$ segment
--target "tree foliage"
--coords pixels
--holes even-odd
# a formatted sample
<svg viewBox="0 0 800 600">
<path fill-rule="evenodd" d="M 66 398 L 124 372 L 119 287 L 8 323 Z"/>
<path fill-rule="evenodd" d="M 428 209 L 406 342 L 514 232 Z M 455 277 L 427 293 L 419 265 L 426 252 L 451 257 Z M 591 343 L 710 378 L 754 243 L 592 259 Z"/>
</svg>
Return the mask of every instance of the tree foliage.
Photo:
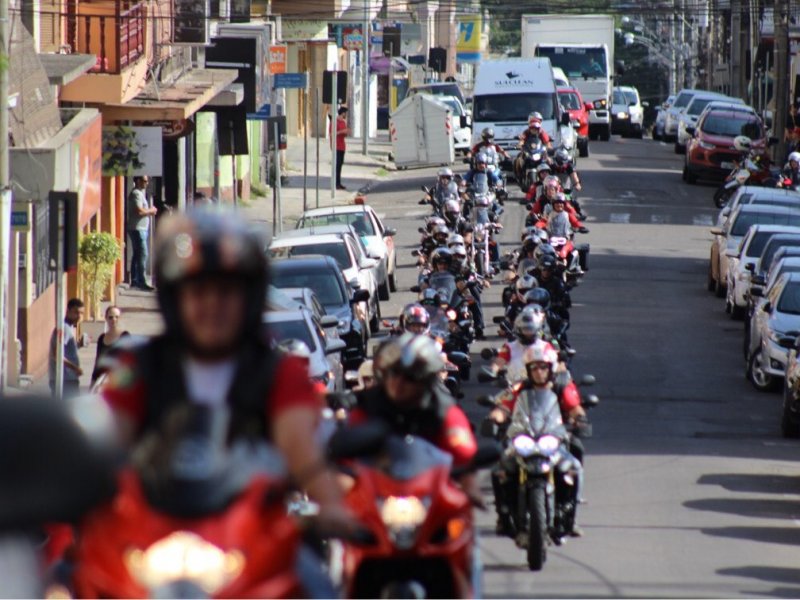
<svg viewBox="0 0 800 600">
<path fill-rule="evenodd" d="M 110 281 L 116 261 L 121 258 L 121 249 L 118 240 L 111 234 L 104 232 L 89 233 L 82 237 L 79 246 L 80 272 L 83 289 L 89 300 L 93 315 L 99 315 L 99 302 L 104 299 L 106 290 Z"/>
</svg>

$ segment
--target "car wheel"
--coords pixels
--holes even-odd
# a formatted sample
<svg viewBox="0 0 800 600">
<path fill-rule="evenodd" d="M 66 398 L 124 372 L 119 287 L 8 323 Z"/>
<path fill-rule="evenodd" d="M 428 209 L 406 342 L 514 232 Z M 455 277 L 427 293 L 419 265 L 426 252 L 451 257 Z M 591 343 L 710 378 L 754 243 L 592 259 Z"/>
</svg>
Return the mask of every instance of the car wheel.
<svg viewBox="0 0 800 600">
<path fill-rule="evenodd" d="M 784 385 L 783 400 L 783 405 L 781 421 L 781 433 L 784 438 L 800 438 L 800 412 L 793 410 L 792 406 L 795 402 L 792 396 L 792 391 L 788 389 L 788 386 Z"/>
<path fill-rule="evenodd" d="M 762 352 L 760 347 L 749 357 L 747 373 L 748 378 L 752 384 L 758 391 L 765 392 L 775 391 L 778 383 L 776 379 L 765 371 L 762 365 Z"/>
<path fill-rule="evenodd" d="M 611 136 L 611 129 L 609 125 L 607 128 L 603 129 L 603 130 L 600 134 L 600 140 L 603 141 L 609 141 Z"/>
<path fill-rule="evenodd" d="M 637 129 L 636 134 L 636 138 L 638 139 L 642 139 L 643 137 L 643 130 L 642 126 L 639 126 Z"/>
<path fill-rule="evenodd" d="M 682 176 L 684 182 L 691 184 L 697 184 L 697 177 L 689 168 L 688 164 L 685 164 L 683 170 Z"/>
<path fill-rule="evenodd" d="M 580 157 L 584 158 L 589 156 L 589 148 L 588 139 L 587 139 L 582 142 L 584 143 L 579 143 L 578 147 L 579 155 Z"/>
<path fill-rule="evenodd" d="M 654 141 L 658 141 L 662 139 L 662 135 L 655 129 L 653 129 L 652 136 L 652 138 Z"/>
<path fill-rule="evenodd" d="M 395 259 L 392 272 L 388 276 L 389 284 L 389 288 L 391 292 L 397 292 L 397 283 L 396 274 L 397 270 L 396 259 Z"/>
<path fill-rule="evenodd" d="M 380 304 L 378 304 L 376 310 L 375 314 L 370 321 L 369 325 L 370 333 L 373 334 L 377 334 L 380 330 L 381 313 L 380 308 Z"/>
<path fill-rule="evenodd" d="M 730 316 L 732 320 L 743 320 L 745 311 L 744 307 L 737 306 L 735 303 L 731 303 Z"/>
</svg>

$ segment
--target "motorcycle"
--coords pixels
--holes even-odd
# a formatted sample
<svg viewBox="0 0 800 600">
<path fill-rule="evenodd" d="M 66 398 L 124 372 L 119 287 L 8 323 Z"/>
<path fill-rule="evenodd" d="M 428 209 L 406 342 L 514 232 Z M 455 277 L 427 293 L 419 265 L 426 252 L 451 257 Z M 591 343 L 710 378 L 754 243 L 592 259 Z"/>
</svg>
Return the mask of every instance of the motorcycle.
<svg viewBox="0 0 800 600">
<path fill-rule="evenodd" d="M 524 146 L 517 155 L 514 161 L 514 171 L 516 179 L 523 193 L 527 193 L 531 186 L 536 180 L 536 168 L 544 162 L 548 162 L 548 151 L 544 144 L 539 140 L 536 146 Z"/>
<path fill-rule="evenodd" d="M 307 592 L 295 569 L 301 541 L 298 523 L 288 514 L 285 497 L 288 490 L 287 477 L 281 456 L 266 444 L 245 438 L 227 443 L 230 414 L 221 409 L 192 406 L 179 409 L 169 417 L 164 433 L 152 435 L 142 443 L 131 467 L 120 473 L 115 500 L 90 514 L 80 525 L 73 582 L 78 597 L 134 598 L 149 597 L 296 597 Z"/>
<path fill-rule="evenodd" d="M 763 157 L 751 150 L 738 161 L 734 161 L 734 166 L 715 193 L 713 198 L 715 206 L 719 208 L 724 208 L 737 189 L 745 185 L 759 185 L 765 187 L 775 187 L 779 185 L 780 177 L 779 170 L 771 168 L 767 160 L 762 163 Z"/>
<path fill-rule="evenodd" d="M 503 227 L 499 224 L 495 223 L 489 223 L 485 224 L 479 224 L 474 227 L 474 243 L 473 241 L 475 267 L 478 274 L 484 277 L 490 277 L 494 275 L 494 269 L 492 265 L 497 261 L 493 258 L 497 253 L 497 243 L 493 235 Z"/>
<path fill-rule="evenodd" d="M 499 454 L 495 446 L 482 446 L 469 467 L 453 467 L 451 456 L 419 437 L 392 435 L 386 438 L 379 452 L 344 466 L 343 470 L 353 481 L 344 501 L 357 518 L 368 527 L 374 537 L 374 544 L 340 543 L 331 554 L 331 573 L 338 574 L 345 598 L 465 598 L 480 595 L 480 570 L 478 566 L 474 524 L 470 499 L 454 480 L 467 473 L 495 462 Z"/>
</svg>

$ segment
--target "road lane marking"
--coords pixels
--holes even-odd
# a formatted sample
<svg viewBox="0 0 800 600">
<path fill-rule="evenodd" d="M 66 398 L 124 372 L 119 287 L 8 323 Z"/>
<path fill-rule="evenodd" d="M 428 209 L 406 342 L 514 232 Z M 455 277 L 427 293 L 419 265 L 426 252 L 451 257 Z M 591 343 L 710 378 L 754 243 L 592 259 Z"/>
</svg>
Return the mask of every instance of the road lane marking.
<svg viewBox="0 0 800 600">
<path fill-rule="evenodd" d="M 693 218 L 693 225 L 702 226 L 712 226 L 714 222 L 713 216 L 706 214 L 702 214 L 700 215 L 695 215 Z"/>
<path fill-rule="evenodd" d="M 667 215 L 659 214 L 651 214 L 650 220 L 652 224 L 664 224 L 670 221 Z"/>
<path fill-rule="evenodd" d="M 430 214 L 430 210 L 413 210 L 415 211 L 411 211 L 405 212 L 403 216 L 408 217 L 413 217 L 422 216 Z"/>
<path fill-rule="evenodd" d="M 610 223 L 629 223 L 631 217 L 630 213 L 610 213 L 609 218 Z"/>
</svg>

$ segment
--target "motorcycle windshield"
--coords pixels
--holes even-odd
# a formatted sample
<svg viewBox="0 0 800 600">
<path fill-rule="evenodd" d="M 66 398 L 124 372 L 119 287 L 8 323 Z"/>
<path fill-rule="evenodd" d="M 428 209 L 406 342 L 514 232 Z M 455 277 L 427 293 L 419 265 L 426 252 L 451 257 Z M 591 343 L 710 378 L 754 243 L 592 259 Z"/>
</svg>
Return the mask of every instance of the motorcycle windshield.
<svg viewBox="0 0 800 600">
<path fill-rule="evenodd" d="M 436 309 L 428 311 L 431 317 L 430 324 L 431 333 L 438 337 L 447 338 L 449 327 L 449 321 L 444 311 L 440 308 L 436 308 Z"/>
<path fill-rule="evenodd" d="M 429 284 L 431 288 L 436 289 L 442 301 L 451 304 L 453 297 L 457 290 L 455 278 L 453 274 L 448 272 L 434 272 L 429 277 Z"/>
<path fill-rule="evenodd" d="M 511 425 L 507 436 L 512 437 L 523 433 L 535 437 L 548 433 L 562 438 L 567 434 L 562 419 L 557 396 L 551 390 L 526 390 L 520 396 L 514 408 Z"/>
<path fill-rule="evenodd" d="M 390 436 L 385 442 L 383 452 L 374 458 L 363 461 L 375 469 L 379 470 L 392 479 L 399 481 L 408 481 L 431 469 L 438 467 L 451 467 L 453 457 L 422 438 L 413 436 Z"/>
<path fill-rule="evenodd" d="M 571 234 L 571 227 L 569 222 L 569 218 L 566 212 L 560 212 L 560 213 L 553 211 L 548 218 L 548 224 L 547 228 L 548 232 L 551 237 L 561 237 L 568 238 Z"/>
<path fill-rule="evenodd" d="M 484 195 L 488 194 L 489 190 L 488 178 L 486 174 L 478 172 L 474 176 L 472 185 L 476 200 L 479 195 Z"/>
</svg>

